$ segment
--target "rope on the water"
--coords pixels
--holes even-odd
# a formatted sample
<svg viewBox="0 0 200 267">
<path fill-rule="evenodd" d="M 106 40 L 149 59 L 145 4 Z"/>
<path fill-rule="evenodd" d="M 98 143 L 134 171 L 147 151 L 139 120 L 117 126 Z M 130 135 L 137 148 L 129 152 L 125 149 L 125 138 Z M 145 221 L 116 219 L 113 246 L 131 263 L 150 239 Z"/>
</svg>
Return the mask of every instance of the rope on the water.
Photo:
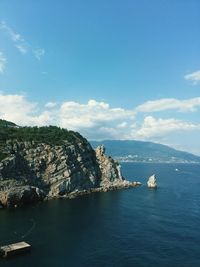
<svg viewBox="0 0 200 267">
<path fill-rule="evenodd" d="M 35 221 L 32 219 L 31 218 L 32 224 L 32 225 L 30 229 L 23 235 L 20 237 L 23 239 L 29 235 L 31 234 L 34 229 L 36 225 Z"/>
<path fill-rule="evenodd" d="M 15 240 L 20 238 L 23 239 L 32 233 L 36 226 L 36 223 L 34 219 L 30 219 L 30 220 L 32 223 L 31 227 L 29 228 L 27 232 L 24 233 L 26 234 L 21 235 L 15 231 L 12 233 L 17 237 L 9 238 L 10 239 L 0 241 L 0 244 L 4 244 L 11 243 L 15 242 Z"/>
</svg>

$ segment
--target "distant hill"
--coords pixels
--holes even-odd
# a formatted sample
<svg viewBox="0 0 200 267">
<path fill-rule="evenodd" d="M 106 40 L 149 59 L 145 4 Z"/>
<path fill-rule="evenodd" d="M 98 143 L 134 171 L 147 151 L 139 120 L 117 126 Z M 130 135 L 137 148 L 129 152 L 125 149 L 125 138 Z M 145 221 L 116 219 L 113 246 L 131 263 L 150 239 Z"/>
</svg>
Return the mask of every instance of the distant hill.
<svg viewBox="0 0 200 267">
<path fill-rule="evenodd" d="M 0 119 L 0 127 L 16 127 L 18 126 L 14 123 L 6 120 Z"/>
<path fill-rule="evenodd" d="M 200 163 L 200 157 L 192 154 L 174 149 L 168 146 L 151 142 L 147 142 L 131 140 L 106 140 L 102 141 L 90 141 L 91 145 L 95 148 L 101 144 L 105 145 L 107 154 L 112 156 L 120 161 L 129 162 L 153 162 L 176 163 Z"/>
<path fill-rule="evenodd" d="M 4 120 L 0 119 L 0 161 L 8 156 L 6 146 L 8 142 L 32 142 L 36 145 L 37 144 L 43 143 L 55 146 L 58 145 L 63 145 L 67 143 L 76 144 L 80 142 L 87 144 L 87 140 L 83 137 L 77 132 L 69 131 L 55 126 L 33 127 L 19 127 L 14 123 Z"/>
<path fill-rule="evenodd" d="M 36 143 L 41 143 L 43 142 L 47 144 L 56 145 L 61 145 L 67 142 L 79 142 L 79 140 L 85 140 L 85 142 L 87 142 L 85 138 L 81 136 L 78 132 L 69 131 L 55 126 L 50 126 L 36 127 L 38 126 L 30 127 L 20 127 L 11 122 L 3 121 L 2 124 L 0 122 L 0 146 L 6 144 L 7 141 L 19 141 L 17 142 L 33 141 Z"/>
</svg>

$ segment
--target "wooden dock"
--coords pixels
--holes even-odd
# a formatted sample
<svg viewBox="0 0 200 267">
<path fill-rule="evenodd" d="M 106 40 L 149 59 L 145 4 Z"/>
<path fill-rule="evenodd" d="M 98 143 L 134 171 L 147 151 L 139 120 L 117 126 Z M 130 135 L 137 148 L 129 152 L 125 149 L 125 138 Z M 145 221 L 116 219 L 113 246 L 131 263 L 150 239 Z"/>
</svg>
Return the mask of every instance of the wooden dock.
<svg viewBox="0 0 200 267">
<path fill-rule="evenodd" d="M 14 256 L 12 255 L 20 254 L 26 251 L 29 251 L 31 247 L 31 245 L 25 242 L 20 242 L 12 244 L 11 244 L 4 246 L 0 247 L 0 252 L 1 256 L 6 258 L 7 257 Z"/>
</svg>

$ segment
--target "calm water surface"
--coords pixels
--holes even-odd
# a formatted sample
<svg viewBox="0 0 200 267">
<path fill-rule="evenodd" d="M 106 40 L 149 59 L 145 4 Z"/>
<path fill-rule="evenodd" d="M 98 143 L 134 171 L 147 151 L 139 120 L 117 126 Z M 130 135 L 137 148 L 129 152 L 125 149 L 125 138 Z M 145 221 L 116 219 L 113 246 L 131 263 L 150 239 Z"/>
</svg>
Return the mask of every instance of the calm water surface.
<svg viewBox="0 0 200 267">
<path fill-rule="evenodd" d="M 105 193 L 98 193 L 72 200 L 55 200 L 39 204 L 35 206 L 14 210 L 0 210 L 0 244 L 23 240 L 32 243 L 32 249 L 31 253 L 7 260 L 0 259 L 0 266 L 15 267 L 46 267 L 60 266 L 77 267 L 81 266 L 94 267 L 99 266 L 134 267 L 157 267 L 196 267 L 200 266 L 200 165 L 170 164 L 141 164 L 123 163 L 122 168 L 124 176 L 131 180 L 136 180 L 146 183 L 146 178 L 154 173 L 158 176 L 159 189 L 155 190 L 148 190 L 145 184 L 141 187 Z M 176 167 L 180 171 L 175 171 Z"/>
</svg>

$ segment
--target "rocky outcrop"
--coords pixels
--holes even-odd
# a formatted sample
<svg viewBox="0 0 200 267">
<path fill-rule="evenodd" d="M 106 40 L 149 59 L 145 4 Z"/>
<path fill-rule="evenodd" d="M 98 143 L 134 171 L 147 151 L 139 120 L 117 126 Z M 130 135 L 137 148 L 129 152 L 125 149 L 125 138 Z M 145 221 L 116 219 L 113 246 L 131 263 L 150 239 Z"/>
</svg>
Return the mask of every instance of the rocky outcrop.
<svg viewBox="0 0 200 267">
<path fill-rule="evenodd" d="M 97 147 L 95 151 L 98 164 L 99 164 L 101 175 L 100 183 L 100 187 L 94 190 L 101 191 L 106 191 L 124 188 L 128 188 L 136 186 L 142 184 L 139 182 L 132 182 L 125 180 L 125 179 L 122 175 L 121 171 L 121 167 L 118 162 L 111 157 L 106 155 L 105 152 L 105 148 L 102 144 L 101 146 Z"/>
<path fill-rule="evenodd" d="M 103 186 L 116 181 L 119 182 L 123 181 L 124 179 L 122 176 L 119 163 L 110 157 L 106 156 L 105 153 L 105 148 L 102 144 L 102 146 L 97 147 L 95 151 L 96 153 L 97 162 L 98 162 L 100 168 L 101 174 L 101 180 L 100 185 Z"/>
<path fill-rule="evenodd" d="M 120 166 L 115 160 L 105 155 L 105 149 L 102 145 L 94 151 L 88 142 L 83 138 L 77 142 L 71 143 L 67 142 L 62 145 L 54 145 L 42 143 L 36 144 L 33 142 L 26 142 L 8 141 L 3 151 L 9 156 L 0 162 L 0 205 L 9 207 L 20 206 L 24 204 L 54 197 L 74 197 L 78 195 L 94 192 L 105 191 L 136 186 L 138 183 L 126 181 L 121 175 Z"/>
<path fill-rule="evenodd" d="M 150 176 L 147 182 L 147 186 L 150 188 L 157 188 L 156 175 L 154 174 L 151 176 Z"/>
<path fill-rule="evenodd" d="M 36 187 L 30 186 L 19 186 L 17 187 L 11 188 L 7 190 L 0 194 L 0 201 L 2 205 L 2 206 L 9 207 L 16 207 L 31 203 L 33 203 L 44 199 L 44 195 L 45 196 L 43 191 Z"/>
</svg>

